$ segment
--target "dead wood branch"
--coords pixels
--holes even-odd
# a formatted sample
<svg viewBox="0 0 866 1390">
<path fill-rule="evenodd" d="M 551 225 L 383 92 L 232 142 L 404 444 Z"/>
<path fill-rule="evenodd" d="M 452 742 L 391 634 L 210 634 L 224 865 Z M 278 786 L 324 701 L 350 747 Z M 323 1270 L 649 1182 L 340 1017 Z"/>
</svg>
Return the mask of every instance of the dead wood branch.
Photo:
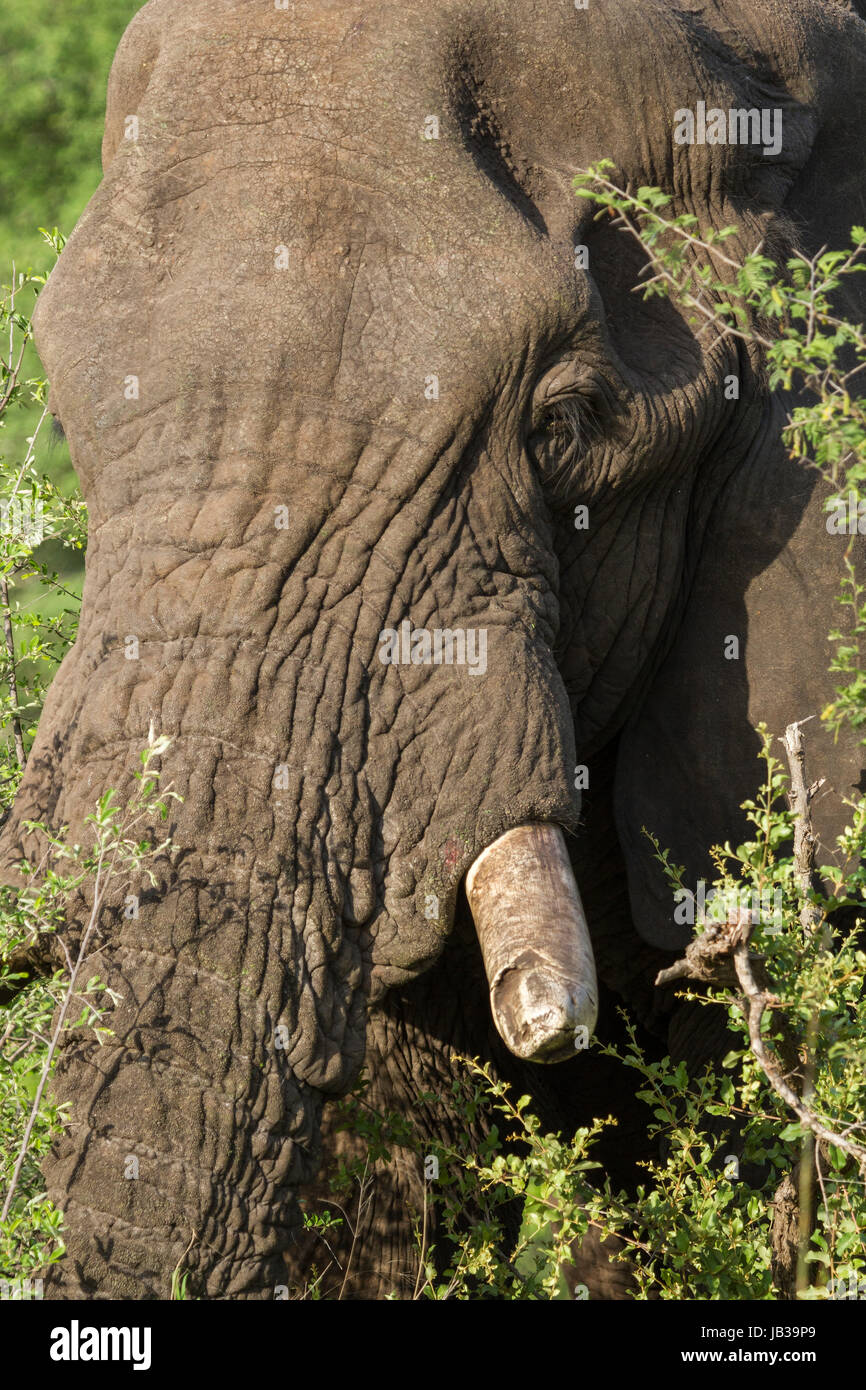
<svg viewBox="0 0 866 1390">
<path fill-rule="evenodd" d="M 794 859 L 803 901 L 800 917 L 804 929 L 815 932 L 822 924 L 822 915 L 819 909 L 808 900 L 814 884 L 816 850 L 818 842 L 813 830 L 811 811 L 812 800 L 825 783 L 824 777 L 809 786 L 805 773 L 805 747 L 801 728 L 808 719 L 789 724 L 781 741 L 786 750 L 790 779 L 789 802 L 794 818 Z"/>
</svg>

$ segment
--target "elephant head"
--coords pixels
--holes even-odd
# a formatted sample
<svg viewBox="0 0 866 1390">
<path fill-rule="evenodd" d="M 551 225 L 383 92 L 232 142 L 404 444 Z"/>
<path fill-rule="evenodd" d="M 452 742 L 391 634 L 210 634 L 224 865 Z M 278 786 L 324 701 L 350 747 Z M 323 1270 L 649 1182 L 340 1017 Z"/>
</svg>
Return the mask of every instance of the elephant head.
<svg viewBox="0 0 866 1390">
<path fill-rule="evenodd" d="M 633 925 L 617 936 L 589 920 L 601 981 L 627 997 L 639 966 L 675 944 L 639 825 L 657 826 L 695 867 L 713 835 L 733 822 L 756 749 L 747 691 L 763 691 L 777 724 L 815 709 L 825 677 L 811 659 L 791 700 L 776 675 L 796 620 L 747 641 L 763 572 L 834 575 L 839 556 L 809 500 L 814 485 L 785 462 L 759 361 L 731 338 L 701 337 L 672 304 L 632 293 L 642 255 L 572 190 L 575 173 L 604 155 L 624 182 L 660 184 L 705 226 L 738 225 L 740 250 L 820 245 L 862 215 L 863 160 L 846 120 L 866 71 L 866 27 L 850 9 L 827 0 L 591 1 L 588 7 L 464 0 L 386 7 L 241 0 L 150 0 L 123 37 L 110 78 L 102 180 L 38 302 L 36 338 L 91 516 L 80 635 L 53 683 L 3 847 L 8 865 L 30 851 L 23 820 L 69 825 L 73 839 L 104 788 L 128 789 L 150 726 L 172 739 L 161 766 L 182 801 L 172 811 L 173 858 L 134 918 L 105 917 L 93 968 L 118 995 L 104 1046 L 69 1033 L 55 1080 L 71 1122 L 45 1170 L 69 1233 L 57 1291 L 69 1297 L 161 1297 L 183 1252 L 205 1297 L 272 1297 L 297 1214 L 296 1189 L 315 1172 L 322 1098 L 350 1088 L 364 1057 L 366 1011 L 449 952 L 461 881 L 485 850 L 474 886 L 508 902 L 478 909 L 496 941 L 503 910 L 517 942 L 543 954 L 555 911 L 529 925 L 519 906 L 549 876 L 579 924 L 579 901 L 550 830 L 571 833 L 579 881 L 592 835 L 591 795 L 581 822 L 578 767 L 609 765 L 619 838 L 626 852 Z M 699 103 L 780 113 L 780 149 L 674 141 L 675 112 Z M 585 1004 L 567 979 L 560 1022 L 592 1015 L 592 964 L 581 952 Z M 813 646 L 833 619 L 816 608 L 805 619 Z M 744 644 L 740 664 L 722 660 L 728 632 Z M 522 879 L 500 845 L 519 834 Z M 139 1157 L 138 1180 L 124 1179 L 126 1155 Z"/>
</svg>

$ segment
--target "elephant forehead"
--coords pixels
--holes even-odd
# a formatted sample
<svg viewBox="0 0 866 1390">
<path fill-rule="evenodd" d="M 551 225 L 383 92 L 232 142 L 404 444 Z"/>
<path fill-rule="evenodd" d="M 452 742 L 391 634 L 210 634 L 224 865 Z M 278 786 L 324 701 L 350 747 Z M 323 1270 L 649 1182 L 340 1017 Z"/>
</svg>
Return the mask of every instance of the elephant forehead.
<svg viewBox="0 0 866 1390">
<path fill-rule="evenodd" d="M 253 149 L 270 163 L 286 162 L 315 180 L 351 168 L 359 197 L 370 188 L 410 202 L 423 195 L 431 210 L 449 191 L 441 161 L 444 148 L 467 145 L 487 175 L 533 221 L 532 194 L 553 203 L 565 192 L 556 176 L 599 154 L 638 156 L 647 168 L 671 172 L 671 141 L 675 110 L 699 98 L 722 104 L 814 99 L 820 70 L 827 67 L 826 38 L 839 38 L 840 9 L 806 0 L 754 0 L 748 7 L 736 0 L 680 4 L 667 0 L 588 0 L 584 10 L 567 0 L 540 5 L 528 0 L 503 6 L 495 0 L 440 0 L 378 5 L 230 0 L 154 0 L 130 27 L 115 63 L 104 153 L 109 159 L 127 136 L 125 121 L 144 93 L 164 118 L 165 148 L 176 153 L 176 137 L 201 136 L 200 158 L 211 156 L 214 168 Z M 459 208 L 464 231 L 476 222 L 483 241 L 491 209 L 481 200 Z M 713 151 L 714 160 L 754 165 L 752 154 L 733 145 Z M 684 174 L 689 152 L 679 151 L 677 160 Z M 204 147 L 216 137 L 223 149 Z"/>
<path fill-rule="evenodd" d="M 103 183 L 75 231 L 40 308 L 37 327 L 64 419 L 80 404 L 90 418 L 112 420 L 120 381 L 136 375 L 142 401 L 165 400 L 173 390 L 206 381 L 212 396 L 238 380 L 279 382 L 286 393 L 316 397 L 400 425 L 440 390 L 459 411 L 462 393 L 477 397 L 496 385 L 503 365 L 541 324 L 586 299 L 565 248 L 555 252 L 492 185 L 488 189 L 448 124 L 443 99 L 442 64 L 427 60 L 413 83 L 398 16 L 388 21 L 388 44 L 364 40 L 368 20 L 350 15 L 304 7 L 297 22 L 273 6 L 150 6 L 122 43 L 110 86 Z"/>
<path fill-rule="evenodd" d="M 582 215 L 570 184 L 577 167 L 611 153 L 629 173 L 651 180 L 672 165 L 671 124 L 675 107 L 713 87 L 720 100 L 753 97 L 749 67 L 698 18 L 659 0 L 616 0 L 578 12 L 572 5 L 453 3 L 370 6 L 155 0 L 132 23 L 119 50 L 111 78 L 104 150 L 107 176 L 70 241 L 37 314 L 40 345 L 66 418 L 81 404 L 88 417 L 109 419 L 121 383 L 147 365 L 140 392 L 153 404 L 179 385 L 205 379 L 214 395 L 233 380 L 281 382 L 287 391 L 330 399 L 400 426 L 438 389 L 458 411 L 502 385 L 503 362 L 520 370 L 522 352 L 570 333 L 592 304 L 586 278 L 574 269 L 572 248 Z M 674 177 L 691 186 L 690 151 L 678 150 Z M 752 152 L 728 148 L 711 159 L 753 165 Z"/>
</svg>

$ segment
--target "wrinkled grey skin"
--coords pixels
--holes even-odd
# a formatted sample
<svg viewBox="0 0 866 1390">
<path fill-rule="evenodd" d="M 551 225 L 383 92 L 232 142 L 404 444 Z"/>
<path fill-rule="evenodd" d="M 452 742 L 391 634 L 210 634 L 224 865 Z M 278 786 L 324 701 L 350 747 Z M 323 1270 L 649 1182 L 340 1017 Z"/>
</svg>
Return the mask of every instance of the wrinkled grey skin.
<svg viewBox="0 0 866 1390">
<path fill-rule="evenodd" d="M 175 854 L 133 921 L 107 912 L 92 967 L 119 995 L 105 1047 L 69 1034 L 56 1080 L 72 1120 L 45 1173 L 66 1218 L 69 1250 L 51 1293 L 66 1297 L 164 1297 L 182 1255 L 198 1297 L 265 1298 L 303 1271 L 296 1194 L 317 1172 L 322 1102 L 351 1088 L 367 1049 L 375 1099 L 409 1109 L 447 1136 L 451 1047 L 477 1052 L 536 1091 L 549 1118 L 620 1109 L 619 1166 L 639 1151 L 642 1123 L 625 1080 L 590 1052 L 552 1073 L 509 1060 L 491 1035 L 486 991 L 458 888 L 473 857 L 509 826 L 550 819 L 569 830 L 603 984 L 602 1037 L 615 1029 L 614 1003 L 628 1002 L 648 1036 L 699 1061 L 715 1045 L 653 980 L 683 937 L 640 828 L 651 825 L 696 880 L 710 839 L 737 833 L 739 800 L 756 785 L 756 720 L 781 728 L 827 703 L 827 642 L 843 540 L 827 536 L 815 479 L 785 462 L 757 362 L 732 341 L 701 340 L 673 307 L 631 294 L 641 255 L 572 195 L 573 173 L 603 155 L 615 159 L 621 180 L 662 185 L 706 226 L 740 225 L 739 251 L 841 242 L 866 217 L 859 109 L 866 76 L 866 25 L 832 0 L 619 0 L 498 5 L 489 0 L 380 6 L 228 0 L 151 0 L 127 31 L 111 74 L 102 181 L 38 303 L 37 341 L 92 517 L 80 635 L 54 683 L 2 851 L 13 866 L 27 816 L 80 828 L 102 789 L 126 791 L 150 725 L 174 739 L 162 770 L 184 801 L 170 816 Z M 742 146 L 673 146 L 673 112 L 699 102 L 784 109 L 784 150 L 774 159 Z M 408 617 L 416 627 L 487 629 L 488 672 L 381 664 L 378 634 Z M 384 1192 L 363 1253 L 361 1287 L 381 1292 L 415 1282 L 401 1200 L 420 1185 L 410 1173 Z M 814 763 L 844 793 L 860 775 L 852 747 L 814 741 Z M 588 428 L 572 450 L 552 414 L 551 386 L 575 398 Z M 591 767 L 584 807 L 572 784 L 577 763 Z M 841 812 L 827 800 L 821 830 L 829 836 Z M 589 506 L 589 530 L 574 530 L 574 505 Z M 740 661 L 723 659 L 728 634 L 740 637 Z M 589 271 L 575 269 L 573 246 L 589 246 Z M 139 1156 L 139 1180 L 124 1180 L 125 1155 Z M 428 116 L 439 117 L 439 139 L 422 138 Z M 724 397 L 729 375 L 740 377 L 740 400 Z"/>
</svg>

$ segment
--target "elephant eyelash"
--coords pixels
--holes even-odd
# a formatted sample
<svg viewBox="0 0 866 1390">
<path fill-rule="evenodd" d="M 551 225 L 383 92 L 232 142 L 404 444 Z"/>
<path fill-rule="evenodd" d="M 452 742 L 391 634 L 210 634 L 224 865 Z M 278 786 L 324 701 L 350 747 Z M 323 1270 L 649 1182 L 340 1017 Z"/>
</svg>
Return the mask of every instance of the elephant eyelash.
<svg viewBox="0 0 866 1390">
<path fill-rule="evenodd" d="M 535 451 L 546 490 L 557 500 L 566 499 L 575 484 L 578 471 L 585 456 L 601 435 L 601 424 L 598 413 L 592 402 L 581 396 L 562 396 L 552 404 L 546 412 L 541 425 L 541 446 Z"/>
<path fill-rule="evenodd" d="M 588 434 L 591 412 L 588 402 L 575 396 L 565 396 L 553 403 L 545 417 L 544 426 L 553 437 L 567 440 L 572 443 L 580 445 Z"/>
</svg>

